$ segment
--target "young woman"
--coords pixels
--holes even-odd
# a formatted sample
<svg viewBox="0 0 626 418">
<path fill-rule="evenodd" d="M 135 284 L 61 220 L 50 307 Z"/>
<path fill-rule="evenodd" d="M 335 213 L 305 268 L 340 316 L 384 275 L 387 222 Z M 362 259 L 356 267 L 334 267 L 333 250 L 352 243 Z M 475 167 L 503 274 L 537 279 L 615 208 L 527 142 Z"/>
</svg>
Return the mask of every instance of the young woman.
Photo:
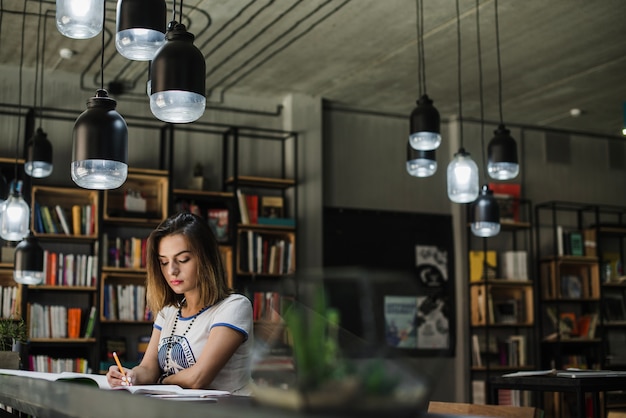
<svg viewBox="0 0 626 418">
<path fill-rule="evenodd" d="M 151 384 L 175 384 L 185 388 L 197 388 L 225 390 L 238 395 L 250 395 L 253 324 L 251 303 L 245 296 L 233 293 L 227 284 L 226 275 L 217 242 L 207 222 L 195 215 L 185 212 L 181 212 L 163 221 L 149 236 L 147 250 L 147 304 L 156 316 L 150 341 L 142 362 L 132 369 L 124 369 L 125 377 L 115 364 L 108 369 L 107 378 L 111 386 Z"/>
</svg>

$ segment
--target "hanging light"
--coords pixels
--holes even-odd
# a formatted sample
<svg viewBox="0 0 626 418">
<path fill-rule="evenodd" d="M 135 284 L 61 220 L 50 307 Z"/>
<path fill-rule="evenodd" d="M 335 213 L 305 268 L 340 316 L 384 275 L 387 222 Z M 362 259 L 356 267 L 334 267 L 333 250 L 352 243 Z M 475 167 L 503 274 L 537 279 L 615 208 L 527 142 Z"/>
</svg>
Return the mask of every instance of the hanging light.
<svg viewBox="0 0 626 418">
<path fill-rule="evenodd" d="M 52 153 L 52 146 L 50 142 L 47 138 L 47 134 L 40 128 L 38 128 L 34 136 L 27 142 L 26 159 L 24 166 L 25 173 L 36 178 L 41 178 L 49 176 L 53 172 Z"/>
<path fill-rule="evenodd" d="M 417 22 L 417 43 L 419 75 L 418 82 L 420 88 L 421 96 L 416 102 L 417 106 L 412 112 L 410 116 L 410 129 L 409 142 L 412 148 L 425 151 L 434 150 L 439 147 L 441 142 L 440 127 L 440 116 L 432 101 L 425 92 L 426 88 L 425 69 L 425 57 L 423 43 L 423 9 L 422 0 L 416 0 Z"/>
<path fill-rule="evenodd" d="M 420 177 L 428 177 L 433 175 L 437 171 L 436 151 L 434 150 L 425 151 L 413 149 L 409 142 L 407 144 L 407 156 L 406 167 L 407 171 L 411 176 Z"/>
<path fill-rule="evenodd" d="M 71 178 L 78 186 L 89 189 L 113 189 L 122 185 L 126 180 L 128 168 L 127 161 L 128 131 L 126 123 L 122 116 L 116 111 L 116 101 L 108 96 L 107 91 L 103 89 L 98 89 L 95 96 L 89 99 L 86 110 L 76 120 L 73 131 L 73 151 L 71 167 Z"/>
<path fill-rule="evenodd" d="M 456 203 L 468 203 L 474 201 L 478 196 L 479 191 L 478 182 L 478 167 L 469 154 L 461 147 L 447 167 L 447 190 L 449 199 Z"/>
<path fill-rule="evenodd" d="M 502 83 L 500 51 L 498 15 L 498 1 L 494 0 L 495 16 L 496 38 L 496 46 L 498 70 L 498 78 L 500 123 L 498 129 L 494 131 L 495 135 L 489 144 L 488 151 L 488 172 L 491 177 L 498 180 L 507 180 L 515 178 L 519 172 L 519 167 L 516 142 L 510 135 L 510 131 L 506 129 L 503 122 L 502 107 Z"/>
<path fill-rule="evenodd" d="M 101 41 L 101 88 L 96 91 L 96 95 L 88 100 L 86 110 L 76 119 L 73 130 L 73 151 L 71 167 L 71 178 L 78 186 L 89 189 L 113 189 L 121 186 L 127 178 L 128 166 L 128 129 L 125 120 L 116 110 L 116 101 L 109 97 L 104 87 L 104 30 Z"/>
<path fill-rule="evenodd" d="M 491 237 L 495 236 L 499 233 L 501 228 L 500 221 L 499 207 L 497 202 L 493 195 L 493 191 L 486 184 L 483 185 L 479 196 L 473 204 L 472 203 L 470 216 L 471 224 L 471 230 L 474 235 L 481 237 Z"/>
<path fill-rule="evenodd" d="M 498 203 L 493 195 L 493 191 L 485 184 L 482 188 L 479 196 L 472 204 L 470 210 L 471 230 L 474 235 L 481 237 L 489 237 L 496 236 L 500 231 L 500 211 Z M 481 126 L 480 136 L 481 140 L 481 151 L 483 155 L 483 163 L 486 161 L 485 155 L 484 134 L 484 116 L 483 83 L 482 58 L 480 36 L 480 0 L 476 0 L 476 22 L 478 65 L 479 87 L 480 116 Z M 483 164 L 483 170 L 487 171 L 485 164 Z M 486 171 L 484 176 L 487 177 Z"/>
<path fill-rule="evenodd" d="M 157 50 L 165 43 L 166 21 L 166 5 L 165 0 L 118 0 L 117 5 L 116 28 L 116 48 L 121 55 L 131 60 L 144 61 L 152 60 Z"/>
<path fill-rule="evenodd" d="M 185 25 L 172 21 L 169 26 L 166 36 L 166 42 L 157 52 L 151 64 L 151 80 L 149 88 L 150 108 L 155 117 L 165 122 L 174 123 L 187 123 L 192 122 L 200 118 L 204 112 L 206 103 L 205 90 L 205 78 L 206 64 L 202 53 L 193 44 L 195 36 L 187 31 Z"/>
<path fill-rule="evenodd" d="M 40 126 L 26 144 L 26 152 L 24 168 L 26 174 L 32 177 L 39 178 L 49 177 L 53 170 L 53 150 L 52 145 L 43 129 Z M 40 64 L 39 55 L 39 46 L 41 27 L 41 20 L 37 27 L 37 39 L 36 62 L 34 90 L 34 102 L 36 106 L 38 89 L 39 87 L 39 106 L 43 108 L 43 94 L 44 84 L 43 79 L 44 71 L 43 67 L 46 36 L 43 37 L 42 58 Z M 39 19 L 43 16 L 42 11 L 42 2 L 39 2 Z M 39 73 L 41 70 L 41 84 L 38 86 Z M 42 112 L 40 108 L 40 117 Z"/>
<path fill-rule="evenodd" d="M 14 261 L 14 280 L 18 283 L 28 285 L 37 285 L 43 283 L 45 278 L 44 259 L 44 251 L 30 230 L 28 234 L 18 245 L 15 250 Z"/>
<path fill-rule="evenodd" d="M 458 203 L 468 203 L 474 201 L 478 196 L 479 191 L 478 172 L 478 167 L 469 154 L 463 147 L 463 122 L 462 109 L 461 54 L 461 43 L 460 20 L 459 0 L 456 0 L 457 32 L 457 71 L 458 93 L 459 113 L 460 141 L 461 147 L 447 167 L 447 190 L 449 199 L 453 202 Z"/>
<path fill-rule="evenodd" d="M 59 32 L 67 37 L 75 39 L 88 39 L 94 37 L 100 33 L 103 27 L 104 6 L 105 0 L 56 0 L 56 25 Z"/>
<path fill-rule="evenodd" d="M 4 208 L 1 220 L 0 229 L 0 237 L 7 241 L 20 241 L 26 236 L 29 230 L 29 224 L 30 210 L 28 205 L 22 197 L 22 181 L 13 181 L 11 185 L 11 190 L 9 195 L 3 206 Z"/>
</svg>

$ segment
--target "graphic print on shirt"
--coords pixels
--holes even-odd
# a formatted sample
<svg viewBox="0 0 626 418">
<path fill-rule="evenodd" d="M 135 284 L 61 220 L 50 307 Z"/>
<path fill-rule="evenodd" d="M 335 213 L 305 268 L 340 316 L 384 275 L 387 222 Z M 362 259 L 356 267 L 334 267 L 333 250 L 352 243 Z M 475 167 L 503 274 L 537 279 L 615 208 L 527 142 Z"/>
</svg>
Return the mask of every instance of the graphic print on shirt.
<svg viewBox="0 0 626 418">
<path fill-rule="evenodd" d="M 185 336 L 172 335 L 161 339 L 161 344 L 159 348 L 158 355 L 159 363 L 162 367 L 165 373 L 169 375 L 190 367 L 195 364 L 195 358 L 191 349 L 189 342 Z"/>
</svg>

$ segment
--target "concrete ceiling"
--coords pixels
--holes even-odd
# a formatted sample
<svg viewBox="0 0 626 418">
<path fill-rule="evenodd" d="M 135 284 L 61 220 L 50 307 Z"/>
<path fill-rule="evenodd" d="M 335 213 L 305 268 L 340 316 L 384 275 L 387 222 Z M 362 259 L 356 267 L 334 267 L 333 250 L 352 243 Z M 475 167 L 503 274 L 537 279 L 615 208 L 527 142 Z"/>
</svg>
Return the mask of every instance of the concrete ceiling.
<svg viewBox="0 0 626 418">
<path fill-rule="evenodd" d="M 399 115 L 409 115 L 422 91 L 419 86 L 416 0 L 185 0 L 182 21 L 196 37 L 195 44 L 205 55 L 207 67 L 206 85 L 209 104 L 218 106 L 232 95 L 276 98 L 292 92 L 323 97 L 335 106 Z M 616 136 L 622 130 L 623 104 L 626 100 L 626 2 L 622 0 L 499 0 L 498 11 L 501 75 L 502 117 L 506 124 L 534 125 Z M 26 26 L 24 66 L 35 68 L 37 56 L 37 33 L 41 36 L 46 70 L 76 73 L 76 87 L 93 93 L 100 85 L 100 36 L 87 40 L 73 40 L 62 36 L 55 28 L 55 2 L 50 0 L 40 2 L 32 0 L 1 0 L 0 63 L 18 65 L 20 60 L 22 24 Z M 457 11 L 455 0 L 423 0 L 423 38 L 426 91 L 443 117 L 459 114 Z M 114 42 L 116 1 L 108 0 L 106 13 L 104 68 L 105 87 L 113 80 L 123 86 L 124 92 L 110 92 L 118 101 L 129 100 L 147 101 L 145 90 L 149 64 L 127 60 L 116 52 Z M 476 0 L 460 0 L 462 117 L 480 118 Z M 500 119 L 494 0 L 480 0 L 479 12 L 484 114 L 485 120 L 496 121 Z M 76 54 L 71 60 L 61 59 L 60 48 L 68 48 Z M 572 118 L 570 109 L 580 109 L 582 115 Z M 172 3 L 168 1 L 168 20 L 171 16 Z M 26 5 L 26 19 L 23 23 L 24 1 Z"/>
</svg>

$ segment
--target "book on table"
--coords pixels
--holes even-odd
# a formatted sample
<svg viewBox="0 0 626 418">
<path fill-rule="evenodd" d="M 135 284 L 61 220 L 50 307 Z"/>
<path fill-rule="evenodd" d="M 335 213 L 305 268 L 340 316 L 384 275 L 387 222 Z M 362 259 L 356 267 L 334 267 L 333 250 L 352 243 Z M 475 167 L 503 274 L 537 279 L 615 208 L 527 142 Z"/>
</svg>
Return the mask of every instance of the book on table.
<svg viewBox="0 0 626 418">
<path fill-rule="evenodd" d="M 73 372 L 50 373 L 8 369 L 0 369 L 0 374 L 20 376 L 51 381 L 63 381 L 72 383 L 85 384 L 100 388 L 106 390 L 114 390 L 127 391 L 134 394 L 151 395 L 166 398 L 206 398 L 206 399 L 230 395 L 230 392 L 226 391 L 205 389 L 189 389 L 183 388 L 177 385 L 143 385 L 121 386 L 111 387 L 109 384 L 105 375 Z"/>
</svg>

